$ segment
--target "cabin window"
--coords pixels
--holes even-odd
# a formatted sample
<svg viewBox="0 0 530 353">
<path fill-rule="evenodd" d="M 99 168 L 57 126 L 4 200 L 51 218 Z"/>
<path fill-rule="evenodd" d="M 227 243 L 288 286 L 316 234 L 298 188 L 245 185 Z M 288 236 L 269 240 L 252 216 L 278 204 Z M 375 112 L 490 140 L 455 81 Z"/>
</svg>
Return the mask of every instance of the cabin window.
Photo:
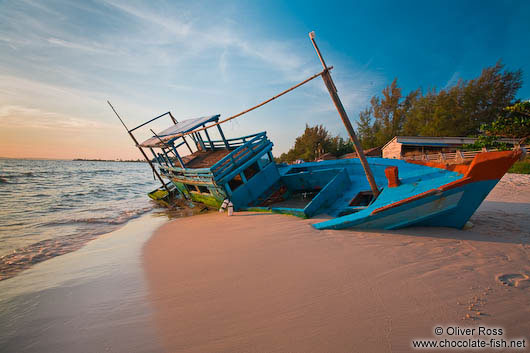
<svg viewBox="0 0 530 353">
<path fill-rule="evenodd" d="M 270 153 L 265 153 L 267 154 L 262 155 L 258 161 L 258 163 L 261 169 L 262 169 L 271 162 L 271 160 L 269 154 Z"/>
<path fill-rule="evenodd" d="M 194 191 L 198 191 L 197 186 L 189 184 L 184 184 L 187 189 L 189 192 Z"/>
<path fill-rule="evenodd" d="M 228 184 L 231 190 L 234 191 L 241 185 L 243 184 L 243 182 L 241 177 L 238 173 L 233 179 L 228 182 Z"/>
<path fill-rule="evenodd" d="M 197 185 L 199 192 L 204 193 L 208 193 L 209 195 L 210 191 L 209 190 L 206 186 L 200 185 L 198 187 Z"/>
<path fill-rule="evenodd" d="M 249 180 L 260 171 L 258 164 L 255 162 L 247 168 L 243 172 L 247 180 Z"/>
<path fill-rule="evenodd" d="M 373 199 L 373 195 L 372 191 L 361 191 L 352 199 L 349 205 L 352 206 L 367 206 L 371 203 Z"/>
</svg>

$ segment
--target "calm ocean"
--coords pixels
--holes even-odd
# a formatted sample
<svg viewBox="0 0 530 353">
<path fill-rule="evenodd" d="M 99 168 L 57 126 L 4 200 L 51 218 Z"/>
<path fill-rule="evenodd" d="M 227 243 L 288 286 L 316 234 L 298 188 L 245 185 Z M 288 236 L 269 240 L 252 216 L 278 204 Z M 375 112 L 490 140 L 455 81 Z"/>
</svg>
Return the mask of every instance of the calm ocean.
<svg viewBox="0 0 530 353">
<path fill-rule="evenodd" d="M 8 278 L 36 263 L 80 248 L 87 242 L 102 234 L 115 230 L 129 220 L 149 211 L 156 207 L 145 194 L 159 186 L 154 180 L 149 165 L 145 163 L 71 161 L 53 160 L 30 160 L 0 159 L 0 280 Z"/>
</svg>

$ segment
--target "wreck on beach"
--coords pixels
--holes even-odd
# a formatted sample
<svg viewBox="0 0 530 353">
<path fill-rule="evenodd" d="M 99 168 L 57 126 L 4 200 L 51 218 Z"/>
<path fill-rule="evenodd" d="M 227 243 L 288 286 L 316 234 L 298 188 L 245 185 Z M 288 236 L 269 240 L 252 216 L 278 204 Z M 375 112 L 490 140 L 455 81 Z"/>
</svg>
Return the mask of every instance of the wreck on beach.
<svg viewBox="0 0 530 353">
<path fill-rule="evenodd" d="M 323 67 L 323 71 L 263 102 L 236 115 L 220 120 L 220 114 L 177 121 L 169 111 L 134 128 L 127 131 L 150 165 L 163 187 L 150 193 L 151 198 L 167 203 L 171 197 L 219 209 L 227 199 L 236 211 L 258 211 L 290 214 L 306 218 L 318 217 L 321 221 L 312 225 L 318 229 L 362 228 L 367 229 L 397 229 L 414 225 L 462 228 L 492 189 L 513 163 L 524 156 L 526 150 L 519 148 L 509 151 L 480 152 L 461 160 L 434 162 L 426 160 L 408 161 L 365 156 L 338 95 L 330 73 L 331 67 L 327 67 L 311 32 L 310 37 Z M 329 160 L 291 165 L 277 164 L 272 156 L 273 144 L 264 132 L 233 138 L 226 138 L 221 125 L 269 102 L 316 78 L 321 76 L 356 150 L 357 158 Z M 172 120 L 172 125 L 139 144 L 132 132 L 166 115 Z M 148 157 L 146 151 L 153 156 Z"/>
</svg>

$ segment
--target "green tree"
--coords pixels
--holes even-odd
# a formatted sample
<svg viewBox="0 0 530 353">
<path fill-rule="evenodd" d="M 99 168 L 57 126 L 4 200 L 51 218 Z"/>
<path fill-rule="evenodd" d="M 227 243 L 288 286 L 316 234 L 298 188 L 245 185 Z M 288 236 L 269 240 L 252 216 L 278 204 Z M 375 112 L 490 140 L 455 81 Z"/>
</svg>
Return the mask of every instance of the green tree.
<svg viewBox="0 0 530 353">
<path fill-rule="evenodd" d="M 473 144 L 465 146 L 468 149 L 473 149 L 485 147 L 490 148 L 507 149 L 510 147 L 506 144 L 498 141 L 501 137 L 513 139 L 515 143 L 523 144 L 530 136 L 530 101 L 526 101 L 524 102 L 519 102 L 513 105 L 506 107 L 496 120 L 488 124 L 483 124 L 481 128 L 483 132 L 483 134 L 479 136 L 477 141 Z"/>
<path fill-rule="evenodd" d="M 468 81 L 459 80 L 456 84 L 438 91 L 434 87 L 424 94 L 420 88 L 403 97 L 396 79 L 388 86 L 383 89 L 381 98 L 376 96 L 371 99 L 369 107 L 360 113 L 358 125 L 360 138 L 365 148 L 373 147 L 382 145 L 397 135 L 442 136 L 468 136 L 480 133 L 482 124 L 490 124 L 500 116 L 505 107 L 513 104 L 518 90 L 522 85 L 522 70 L 510 71 L 505 69 L 503 63 L 499 62 L 493 66 L 482 70 L 481 75 L 475 79 Z"/>
<path fill-rule="evenodd" d="M 332 138 L 330 142 L 331 142 L 329 151 L 325 151 L 331 153 L 337 157 L 354 151 L 354 146 L 351 140 L 346 140 L 339 136 L 337 136 Z"/>
<path fill-rule="evenodd" d="M 518 140 L 518 143 L 523 144 L 530 136 L 530 100 L 522 102 L 519 102 L 511 106 L 506 107 L 503 114 L 496 120 L 490 124 L 484 127 L 484 129 L 491 134 L 503 137 L 513 138 Z"/>
<path fill-rule="evenodd" d="M 277 160 L 279 162 L 292 162 L 298 159 L 302 159 L 305 161 L 312 161 L 319 157 L 319 153 L 331 153 L 336 156 L 339 156 L 353 151 L 353 144 L 339 136 L 332 136 L 322 125 L 318 125 L 311 127 L 306 124 L 304 132 L 301 136 L 297 137 L 294 145 L 287 153 L 283 153 Z"/>
<path fill-rule="evenodd" d="M 359 117 L 357 133 L 358 133 L 360 142 L 361 142 L 363 148 L 370 148 L 375 146 L 376 142 L 375 138 L 375 134 L 372 116 L 372 112 L 371 108 L 367 108 L 359 113 Z"/>
<path fill-rule="evenodd" d="M 310 127 L 306 124 L 304 132 L 302 135 L 296 138 L 294 146 L 286 153 L 282 154 L 279 158 L 280 162 L 292 162 L 298 159 L 302 159 L 306 161 L 310 161 L 314 160 L 319 150 L 329 151 L 331 147 L 331 137 L 328 131 L 321 125 Z"/>
<path fill-rule="evenodd" d="M 401 93 L 401 89 L 397 86 L 397 77 L 391 84 L 383 89 L 382 94 L 382 98 L 374 97 L 371 100 L 371 108 L 374 119 L 377 123 L 377 127 L 374 131 L 375 146 L 383 145 L 389 140 L 400 132 L 401 130 L 404 119 L 404 111 L 401 102 L 402 97 Z"/>
</svg>

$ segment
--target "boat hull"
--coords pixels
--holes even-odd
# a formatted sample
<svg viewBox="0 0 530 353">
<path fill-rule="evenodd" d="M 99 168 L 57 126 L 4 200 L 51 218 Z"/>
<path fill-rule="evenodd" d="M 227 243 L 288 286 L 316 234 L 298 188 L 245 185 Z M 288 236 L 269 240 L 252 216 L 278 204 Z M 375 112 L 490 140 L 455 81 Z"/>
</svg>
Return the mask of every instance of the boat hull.
<svg viewBox="0 0 530 353">
<path fill-rule="evenodd" d="M 485 152 L 477 155 L 470 165 L 466 167 L 467 171 L 457 180 L 406 198 L 393 202 L 384 202 L 387 195 L 384 188 L 378 200 L 373 205 L 357 213 L 336 218 L 315 224 L 314 227 L 318 229 L 336 229 L 351 228 L 374 229 L 398 229 L 410 226 L 437 226 L 462 228 L 494 187 L 511 166 L 521 157 L 524 151 L 516 150 L 517 151 Z M 395 188 L 397 191 L 406 184 Z"/>
<path fill-rule="evenodd" d="M 497 183 L 499 180 L 487 180 L 472 183 L 436 194 L 425 196 L 411 202 L 400 205 L 375 214 L 371 212 L 365 215 L 357 214 L 336 218 L 313 225 L 318 229 L 340 229 L 349 228 L 372 229 L 384 229 L 388 230 L 397 229 L 413 226 L 436 226 L 462 228 L 480 205 L 484 199 Z"/>
<path fill-rule="evenodd" d="M 358 159 L 345 159 L 287 165 L 273 163 L 271 153 L 272 143 L 266 139 L 265 134 L 260 134 L 231 153 L 210 168 L 194 169 L 164 168 L 162 175 L 170 178 L 182 197 L 217 209 L 226 198 L 232 202 L 235 210 L 264 211 L 289 214 L 305 218 L 323 218 L 327 220 L 312 225 L 318 229 L 337 229 L 350 228 L 373 229 L 397 229 L 410 226 L 438 226 L 462 228 L 505 173 L 523 154 L 523 150 L 478 153 L 472 162 L 451 165 L 417 161 L 413 163 L 397 159 L 367 158 L 378 186 L 381 191 L 377 198 L 373 198 L 362 167 Z"/>
</svg>

